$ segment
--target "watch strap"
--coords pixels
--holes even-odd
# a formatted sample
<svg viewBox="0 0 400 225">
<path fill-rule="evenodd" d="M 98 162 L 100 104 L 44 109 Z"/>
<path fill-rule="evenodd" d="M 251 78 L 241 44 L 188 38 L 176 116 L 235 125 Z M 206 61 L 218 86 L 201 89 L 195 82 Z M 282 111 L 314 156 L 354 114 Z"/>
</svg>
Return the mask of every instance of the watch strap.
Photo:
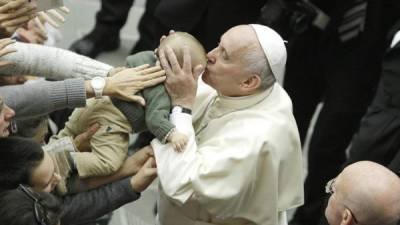
<svg viewBox="0 0 400 225">
<path fill-rule="evenodd" d="M 192 114 L 192 110 L 188 108 L 180 106 L 174 106 L 171 111 L 171 112 L 175 112 L 176 110 L 176 112 L 185 113 L 190 115 Z"/>
</svg>

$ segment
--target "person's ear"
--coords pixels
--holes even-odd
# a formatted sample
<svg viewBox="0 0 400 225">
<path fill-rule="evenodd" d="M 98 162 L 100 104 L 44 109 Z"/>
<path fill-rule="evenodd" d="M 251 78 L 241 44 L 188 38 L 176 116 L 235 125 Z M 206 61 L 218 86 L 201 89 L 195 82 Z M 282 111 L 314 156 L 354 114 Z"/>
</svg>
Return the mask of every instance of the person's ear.
<svg viewBox="0 0 400 225">
<path fill-rule="evenodd" d="M 342 213 L 342 217 L 340 225 L 351 225 L 353 221 L 352 215 L 350 211 L 346 208 Z"/>
<path fill-rule="evenodd" d="M 250 76 L 240 84 L 240 87 L 245 91 L 252 91 L 258 89 L 261 85 L 262 81 L 260 76 L 257 74 L 253 74 Z"/>
</svg>

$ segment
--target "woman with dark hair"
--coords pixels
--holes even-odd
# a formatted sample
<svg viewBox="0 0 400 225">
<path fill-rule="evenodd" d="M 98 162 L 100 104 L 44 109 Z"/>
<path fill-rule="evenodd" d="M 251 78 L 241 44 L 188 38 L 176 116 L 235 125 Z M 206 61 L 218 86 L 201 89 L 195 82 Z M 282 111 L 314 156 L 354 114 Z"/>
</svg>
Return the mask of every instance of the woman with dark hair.
<svg viewBox="0 0 400 225">
<path fill-rule="evenodd" d="M 62 205 L 60 200 L 56 197 L 49 193 L 43 192 L 35 192 L 28 187 L 20 184 L 17 189 L 7 191 L 0 193 L 0 205 L 2 206 L 0 209 L 0 224 L 15 225 L 26 225 L 30 224 L 45 225 L 59 225 L 62 212 Z"/>
<path fill-rule="evenodd" d="M 16 189 L 19 183 L 20 184 L 28 185 L 34 187 L 38 190 L 49 192 L 52 191 L 59 180 L 59 175 L 54 172 L 54 164 L 48 153 L 44 152 L 41 145 L 32 140 L 22 138 L 13 137 L 9 138 L 0 138 L 0 190 Z"/>
<path fill-rule="evenodd" d="M 95 219 L 120 207 L 125 204 L 136 200 L 140 197 L 140 193 L 150 185 L 157 175 L 155 164 L 150 148 L 146 147 L 129 157 L 121 170 L 122 172 L 116 176 L 105 177 L 103 183 L 114 182 L 89 191 L 67 196 L 60 198 L 63 210 L 59 217 L 60 223 L 66 225 L 81 224 Z M 22 201 L 8 199 L 17 194 L 12 194 L 11 197 L 6 195 L 11 193 L 17 188 L 25 193 L 32 193 L 28 190 L 21 187 L 31 187 L 36 191 L 42 191 L 48 193 L 52 191 L 57 183 L 58 175 L 54 171 L 54 164 L 52 160 L 37 142 L 29 139 L 11 137 L 7 138 L 0 138 L 0 191 L 1 195 L 0 204 L 0 225 L 31 225 L 32 223 L 15 223 L 2 222 L 7 218 L 13 219 L 18 217 L 18 221 L 22 220 L 21 210 L 24 209 L 24 215 L 29 215 L 29 210 L 17 205 L 22 205 Z M 30 206 L 31 213 L 43 206 L 44 209 L 49 208 L 44 204 L 39 204 L 41 198 L 35 201 L 34 194 L 30 196 L 36 206 Z M 53 225 L 53 223 L 38 223 L 38 225 Z M 48 195 L 39 193 L 39 196 Z"/>
</svg>

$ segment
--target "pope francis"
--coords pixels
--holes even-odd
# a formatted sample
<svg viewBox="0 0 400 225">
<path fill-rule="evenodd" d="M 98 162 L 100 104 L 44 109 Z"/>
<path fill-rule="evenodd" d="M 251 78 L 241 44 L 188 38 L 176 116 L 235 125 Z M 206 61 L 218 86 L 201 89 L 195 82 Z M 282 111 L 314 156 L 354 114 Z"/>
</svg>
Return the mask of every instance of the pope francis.
<svg viewBox="0 0 400 225">
<path fill-rule="evenodd" d="M 190 65 L 189 49 L 185 49 L 183 67 L 180 66 L 173 51 L 168 47 L 159 50 L 159 59 L 167 74 L 166 87 L 169 93 L 173 107 L 170 119 L 177 129 L 190 137 L 185 149 L 182 153 L 175 152 L 170 145 L 163 145 L 155 139 L 151 143 L 155 156 L 160 180 L 157 224 L 166 225 L 210 225 L 215 224 L 238 225 L 287 225 L 286 211 L 303 204 L 303 192 L 301 146 L 295 120 L 292 114 L 292 102 L 278 82 L 282 82 L 286 61 L 286 50 L 282 38 L 273 30 L 265 26 L 252 24 L 233 27 L 221 36 L 219 45 L 207 54 L 207 63 L 206 67 Z M 198 77 L 202 78 L 197 82 Z"/>
</svg>

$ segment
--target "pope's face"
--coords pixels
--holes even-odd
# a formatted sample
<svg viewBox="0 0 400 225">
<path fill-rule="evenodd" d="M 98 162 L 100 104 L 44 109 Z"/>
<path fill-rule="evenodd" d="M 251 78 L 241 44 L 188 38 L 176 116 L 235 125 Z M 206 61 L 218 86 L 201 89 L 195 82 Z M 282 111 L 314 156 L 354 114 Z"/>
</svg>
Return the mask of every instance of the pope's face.
<svg viewBox="0 0 400 225">
<path fill-rule="evenodd" d="M 248 46 L 252 44 L 251 39 L 247 38 L 250 35 L 255 35 L 250 26 L 238 26 L 229 30 L 221 37 L 219 45 L 207 54 L 207 65 L 205 71 L 202 76 L 203 81 L 218 91 L 220 94 L 228 96 L 239 96 L 240 85 L 251 75 L 246 69 L 246 64 L 244 57 L 248 49 Z"/>
</svg>

